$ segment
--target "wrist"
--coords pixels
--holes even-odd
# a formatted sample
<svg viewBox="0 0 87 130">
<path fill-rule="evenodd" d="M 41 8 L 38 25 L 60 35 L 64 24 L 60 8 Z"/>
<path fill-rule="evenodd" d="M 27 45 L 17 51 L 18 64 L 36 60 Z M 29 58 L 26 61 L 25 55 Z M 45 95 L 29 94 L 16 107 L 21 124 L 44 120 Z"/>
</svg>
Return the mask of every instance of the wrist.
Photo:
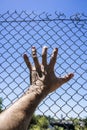
<svg viewBox="0 0 87 130">
<path fill-rule="evenodd" d="M 34 85 L 30 85 L 30 87 L 28 93 L 32 93 L 37 96 L 44 98 L 48 95 L 48 93 L 46 89 L 47 87 L 44 85 L 40 85 L 32 84 Z"/>
</svg>

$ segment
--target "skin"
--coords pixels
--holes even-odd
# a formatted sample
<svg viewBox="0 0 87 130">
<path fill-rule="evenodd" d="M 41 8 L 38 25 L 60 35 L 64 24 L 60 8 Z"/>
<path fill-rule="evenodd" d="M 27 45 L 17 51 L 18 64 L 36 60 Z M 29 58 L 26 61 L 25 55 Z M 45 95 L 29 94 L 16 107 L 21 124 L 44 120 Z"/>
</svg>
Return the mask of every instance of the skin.
<svg viewBox="0 0 87 130">
<path fill-rule="evenodd" d="M 37 56 L 36 49 L 35 47 L 32 47 L 32 56 L 34 63 L 34 67 L 30 62 L 28 57 L 25 53 L 24 56 L 24 60 L 26 64 L 29 69 L 30 73 L 30 86 L 26 93 L 17 101 L 11 106 L 6 110 L 0 114 L 0 130 L 27 130 L 29 125 L 29 123 L 36 108 L 43 99 L 50 93 L 54 91 L 60 87 L 63 84 L 69 81 L 74 75 L 75 74 L 71 73 L 63 77 L 56 77 L 55 73 L 54 72 L 54 67 L 56 62 L 58 50 L 58 48 L 56 48 L 54 49 L 50 59 L 49 65 L 47 62 L 47 47 L 43 47 L 42 52 L 42 63 L 39 63 Z"/>
</svg>

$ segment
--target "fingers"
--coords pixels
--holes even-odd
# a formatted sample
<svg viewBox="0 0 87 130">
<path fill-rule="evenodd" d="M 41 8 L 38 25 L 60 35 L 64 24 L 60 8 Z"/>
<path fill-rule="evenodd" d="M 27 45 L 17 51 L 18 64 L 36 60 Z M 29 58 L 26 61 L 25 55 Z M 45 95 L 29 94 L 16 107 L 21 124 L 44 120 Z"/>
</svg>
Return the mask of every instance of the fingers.
<svg viewBox="0 0 87 130">
<path fill-rule="evenodd" d="M 47 47 L 45 47 L 47 46 L 43 47 L 42 52 L 42 63 L 44 66 L 47 65 Z"/>
<path fill-rule="evenodd" d="M 32 66 L 27 55 L 25 53 L 23 57 L 26 64 L 30 71 L 32 70 Z"/>
<path fill-rule="evenodd" d="M 75 74 L 71 73 L 67 75 L 62 78 L 61 79 L 61 84 L 63 84 L 67 82 L 72 78 L 75 76 L 73 75 Z"/>
<path fill-rule="evenodd" d="M 33 58 L 36 70 L 40 71 L 41 69 L 37 56 L 36 48 L 34 47 L 32 47 L 32 58 Z M 50 69 L 54 69 L 54 66 L 56 62 L 58 50 L 58 48 L 55 48 L 53 51 L 50 61 L 49 65 Z M 47 49 L 49 49 L 45 46 L 44 48 L 43 46 L 42 53 L 42 62 L 43 66 L 46 66 L 47 64 Z M 27 66 L 31 71 L 31 68 L 32 66 L 29 60 L 27 55 L 25 53 L 24 55 L 24 59 Z"/>
<path fill-rule="evenodd" d="M 55 48 L 53 51 L 49 65 L 51 69 L 54 69 L 54 66 L 56 62 L 58 52 L 58 48 Z"/>
<path fill-rule="evenodd" d="M 34 47 L 32 47 L 32 55 L 34 62 L 36 70 L 40 71 L 40 65 L 37 57 L 36 48 Z"/>
</svg>

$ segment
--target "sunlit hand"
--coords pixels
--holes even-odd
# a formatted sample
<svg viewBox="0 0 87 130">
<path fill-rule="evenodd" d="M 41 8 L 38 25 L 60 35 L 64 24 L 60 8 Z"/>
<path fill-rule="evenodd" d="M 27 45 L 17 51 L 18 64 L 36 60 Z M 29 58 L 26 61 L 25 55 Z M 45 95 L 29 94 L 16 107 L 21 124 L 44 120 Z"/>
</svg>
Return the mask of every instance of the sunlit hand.
<svg viewBox="0 0 87 130">
<path fill-rule="evenodd" d="M 34 66 L 33 67 L 29 60 L 28 56 L 25 53 L 24 55 L 24 59 L 26 64 L 30 71 L 30 80 L 32 87 L 36 85 L 39 88 L 37 89 L 41 89 L 42 86 L 42 91 L 45 90 L 48 94 L 52 92 L 58 88 L 63 84 L 70 80 L 74 75 L 75 74 L 71 73 L 63 77 L 56 77 L 55 73 L 54 72 L 54 67 L 56 62 L 58 50 L 58 48 L 56 48 L 54 49 L 52 54 L 51 57 L 49 64 L 47 62 L 47 47 L 43 47 L 42 52 L 42 63 L 39 63 L 37 56 L 36 49 L 35 47 L 32 47 L 32 57 L 34 62 Z"/>
</svg>

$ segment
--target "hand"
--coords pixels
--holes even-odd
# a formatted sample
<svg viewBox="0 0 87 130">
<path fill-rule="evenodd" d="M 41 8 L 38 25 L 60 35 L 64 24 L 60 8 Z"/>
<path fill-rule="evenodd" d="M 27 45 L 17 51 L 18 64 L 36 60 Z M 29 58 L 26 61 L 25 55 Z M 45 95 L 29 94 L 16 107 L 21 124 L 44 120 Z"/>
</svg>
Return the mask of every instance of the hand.
<svg viewBox="0 0 87 130">
<path fill-rule="evenodd" d="M 24 56 L 24 60 L 26 64 L 30 71 L 30 82 L 32 86 L 32 87 L 36 85 L 38 89 L 41 89 L 41 85 L 42 87 L 42 91 L 45 90 L 48 94 L 52 92 L 58 88 L 63 84 L 70 80 L 74 75 L 75 74 L 71 73 L 63 77 L 56 77 L 55 73 L 54 72 L 54 67 L 56 62 L 58 50 L 58 48 L 55 48 L 53 51 L 49 64 L 47 64 L 47 47 L 43 47 L 42 52 L 42 63 L 39 63 L 37 56 L 36 49 L 35 47 L 32 47 L 32 56 L 34 63 L 35 66 L 32 66 L 27 55 L 25 53 Z"/>
</svg>

